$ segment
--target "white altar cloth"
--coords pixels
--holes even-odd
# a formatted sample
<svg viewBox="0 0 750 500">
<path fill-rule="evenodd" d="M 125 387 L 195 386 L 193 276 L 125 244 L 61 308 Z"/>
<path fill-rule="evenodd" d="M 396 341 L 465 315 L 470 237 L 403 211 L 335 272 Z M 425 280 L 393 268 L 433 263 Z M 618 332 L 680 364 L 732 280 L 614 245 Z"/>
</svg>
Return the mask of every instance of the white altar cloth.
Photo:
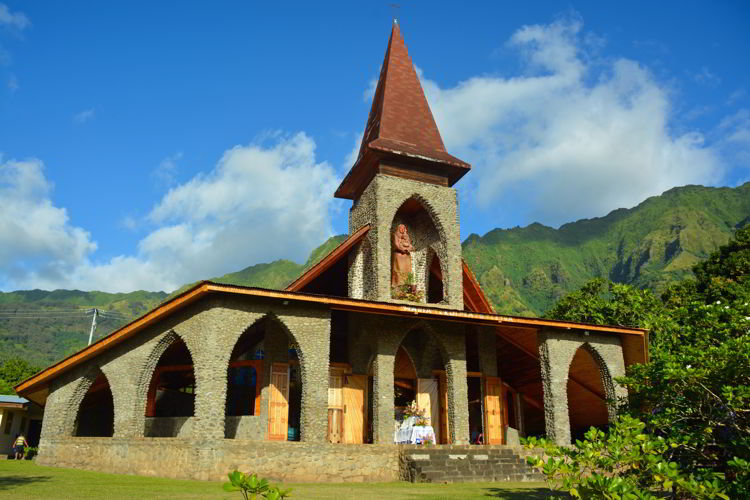
<svg viewBox="0 0 750 500">
<path fill-rule="evenodd" d="M 436 444 L 435 435 L 434 430 L 432 426 L 410 426 L 406 427 L 402 427 L 395 432 L 394 441 L 397 444 L 421 444 L 428 441 L 433 444 Z"/>
</svg>

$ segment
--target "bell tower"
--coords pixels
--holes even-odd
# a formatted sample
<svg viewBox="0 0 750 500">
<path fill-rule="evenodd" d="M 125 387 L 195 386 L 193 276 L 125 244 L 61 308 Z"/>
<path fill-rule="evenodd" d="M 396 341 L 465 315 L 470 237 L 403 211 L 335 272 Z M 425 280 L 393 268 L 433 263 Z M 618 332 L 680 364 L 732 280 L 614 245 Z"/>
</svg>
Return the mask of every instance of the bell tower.
<svg viewBox="0 0 750 500">
<path fill-rule="evenodd" d="M 353 200 L 349 221 L 350 235 L 366 225 L 370 226 L 369 232 L 351 255 L 348 282 L 350 297 L 381 301 L 425 304 L 463 310 L 462 268 L 458 204 L 456 191 L 452 186 L 470 169 L 470 165 L 447 153 L 396 21 L 394 22 L 357 160 L 337 190 L 334 196 Z"/>
</svg>

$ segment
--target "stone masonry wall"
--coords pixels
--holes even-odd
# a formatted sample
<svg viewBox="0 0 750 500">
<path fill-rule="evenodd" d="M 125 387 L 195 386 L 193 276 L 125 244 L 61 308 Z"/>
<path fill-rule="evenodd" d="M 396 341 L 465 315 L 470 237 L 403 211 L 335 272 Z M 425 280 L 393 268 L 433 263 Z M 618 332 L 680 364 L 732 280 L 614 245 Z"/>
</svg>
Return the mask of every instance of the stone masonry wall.
<svg viewBox="0 0 750 500">
<path fill-rule="evenodd" d="M 449 430 L 451 442 L 455 444 L 462 444 L 468 442 L 469 435 L 465 343 L 463 325 L 456 323 L 438 322 L 381 316 L 369 316 L 352 314 L 350 318 L 350 326 L 358 335 L 360 342 L 369 342 L 369 348 L 373 354 L 372 361 L 373 383 L 373 413 L 372 417 L 374 442 L 381 444 L 392 443 L 395 423 L 394 410 L 394 364 L 397 351 L 403 340 L 410 331 L 418 329 L 431 336 L 437 345 L 445 365 L 447 381 Z"/>
<path fill-rule="evenodd" d="M 349 221 L 350 234 L 366 224 L 371 224 L 371 229 L 352 257 L 349 275 L 349 293 L 351 297 L 393 302 L 391 295 L 391 235 L 397 212 L 401 205 L 410 198 L 415 198 L 424 208 L 430 220 L 418 215 L 413 221 L 404 221 L 415 236 L 414 276 L 419 287 L 424 291 L 427 261 L 431 251 L 435 252 L 440 260 L 443 276 L 444 302 L 433 306 L 463 310 L 463 298 L 459 215 L 456 189 L 385 175 L 377 174 L 351 209 Z"/>
<path fill-rule="evenodd" d="M 292 442 L 255 442 L 242 439 L 209 441 L 174 438 L 108 438 L 56 437 L 47 439 L 45 453 L 37 458 L 38 464 L 120 473 L 188 479 L 211 480 L 226 480 L 226 474 L 235 468 L 277 481 L 294 482 L 325 482 L 395 481 L 399 479 L 399 446 L 362 445 Z"/>
<path fill-rule="evenodd" d="M 330 312 L 323 307 L 286 305 L 274 301 L 256 299 L 251 302 L 234 297 L 223 296 L 219 298 L 208 298 L 175 313 L 161 322 L 141 332 L 136 336 L 60 377 L 51 384 L 44 416 L 40 455 L 44 455 L 49 439 L 72 435 L 80 402 L 101 369 L 109 382 L 114 402 L 114 436 L 131 438 L 142 437 L 146 428 L 145 411 L 148 385 L 160 356 L 173 341 L 179 338 L 184 341 L 193 359 L 196 382 L 196 400 L 191 434 L 207 439 L 223 439 L 225 435 L 225 407 L 227 384 L 227 368 L 234 345 L 245 330 L 258 320 L 268 317 L 298 344 L 303 383 L 301 437 L 305 441 L 325 441 L 327 429 L 327 400 Z"/>
<path fill-rule="evenodd" d="M 613 378 L 625 376 L 625 366 L 620 338 L 616 336 L 577 332 L 573 333 L 557 330 L 547 329 L 539 332 L 538 337 L 544 395 L 545 421 L 547 436 L 558 444 L 570 444 L 571 436 L 567 392 L 567 384 L 570 365 L 577 350 L 582 347 L 592 354 L 599 367 L 603 385 L 607 399 L 608 412 L 610 422 L 616 417 L 616 399 L 628 396 L 626 389 L 615 382 Z"/>
</svg>

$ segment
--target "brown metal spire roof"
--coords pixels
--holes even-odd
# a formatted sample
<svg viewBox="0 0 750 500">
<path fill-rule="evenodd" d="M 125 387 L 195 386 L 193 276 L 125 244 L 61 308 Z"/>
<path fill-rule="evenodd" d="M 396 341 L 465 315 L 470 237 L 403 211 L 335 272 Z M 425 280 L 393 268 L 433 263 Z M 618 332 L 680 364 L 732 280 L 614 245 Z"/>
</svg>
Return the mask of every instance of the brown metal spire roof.
<svg viewBox="0 0 750 500">
<path fill-rule="evenodd" d="M 369 178 L 363 171 L 374 168 L 374 157 L 396 156 L 402 161 L 418 161 L 423 167 L 427 166 L 446 177 L 451 186 L 470 169 L 470 165 L 447 153 L 397 23 L 394 21 L 392 30 L 362 141 L 359 154 L 355 164 L 336 192 L 335 197 L 354 198 L 363 187 L 362 182 L 369 182 Z"/>
</svg>

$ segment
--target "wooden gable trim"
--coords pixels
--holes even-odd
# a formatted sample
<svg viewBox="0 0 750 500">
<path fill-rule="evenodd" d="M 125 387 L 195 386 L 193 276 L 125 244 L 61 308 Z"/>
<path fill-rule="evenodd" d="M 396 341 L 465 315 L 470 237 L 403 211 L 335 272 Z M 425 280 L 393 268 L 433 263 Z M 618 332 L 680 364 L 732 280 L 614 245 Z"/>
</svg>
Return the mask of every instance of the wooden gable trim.
<svg viewBox="0 0 750 500">
<path fill-rule="evenodd" d="M 293 292 L 221 284 L 204 281 L 161 305 L 146 314 L 78 352 L 55 364 L 17 385 L 15 389 L 19 395 L 26 396 L 39 389 L 47 382 L 67 370 L 130 338 L 143 329 L 210 293 L 226 293 L 236 295 L 288 300 L 311 304 L 317 304 L 338 310 L 405 317 L 420 318 L 488 326 L 498 326 L 526 328 L 552 328 L 585 330 L 630 337 L 634 336 L 644 338 L 647 330 L 642 329 L 597 325 L 592 325 L 553 320 L 507 316 L 477 312 L 453 310 L 419 305 L 407 305 Z M 508 334 L 502 333 L 503 337 L 516 345 Z M 639 358 L 645 356 L 642 351 Z"/>
<path fill-rule="evenodd" d="M 329 269 L 341 258 L 346 256 L 351 248 L 360 241 L 367 233 L 370 229 L 370 225 L 365 225 L 359 229 L 340 244 L 322 259 L 285 288 L 285 291 L 298 292 L 307 285 L 324 272 Z"/>
</svg>

